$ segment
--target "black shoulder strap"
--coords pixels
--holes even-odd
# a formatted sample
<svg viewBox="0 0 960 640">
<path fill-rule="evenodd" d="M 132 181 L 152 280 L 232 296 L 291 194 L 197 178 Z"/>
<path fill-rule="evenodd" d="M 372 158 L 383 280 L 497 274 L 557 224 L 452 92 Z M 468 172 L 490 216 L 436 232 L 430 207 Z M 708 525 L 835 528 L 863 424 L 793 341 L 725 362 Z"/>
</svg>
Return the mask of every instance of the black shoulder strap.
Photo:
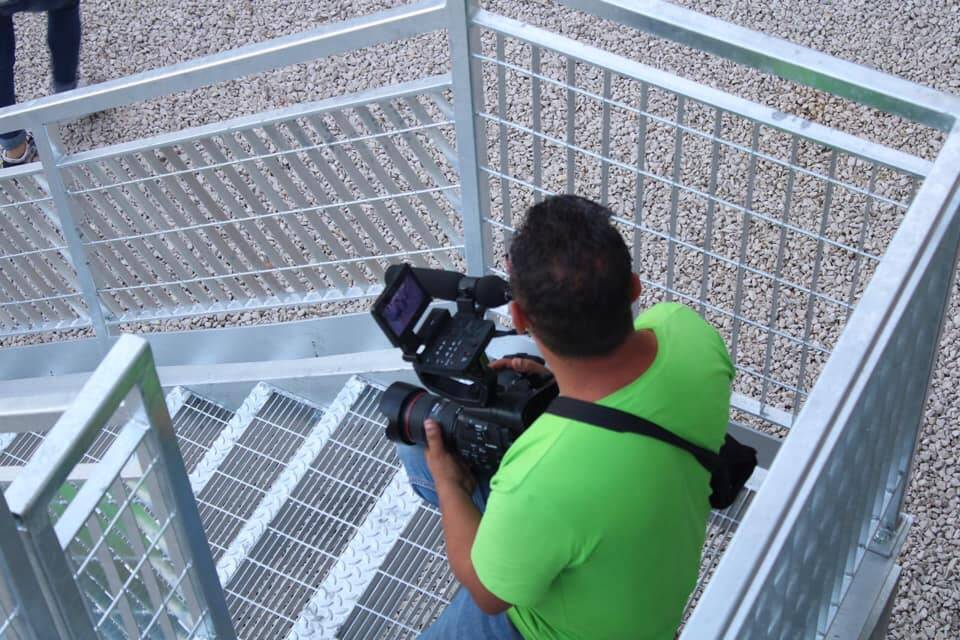
<svg viewBox="0 0 960 640">
<path fill-rule="evenodd" d="M 646 419 L 613 408 L 558 395 L 547 408 L 547 412 L 551 414 L 622 433 L 634 433 L 656 439 L 691 453 L 706 470 L 713 473 L 722 465 L 718 454 L 690 442 Z"/>
</svg>

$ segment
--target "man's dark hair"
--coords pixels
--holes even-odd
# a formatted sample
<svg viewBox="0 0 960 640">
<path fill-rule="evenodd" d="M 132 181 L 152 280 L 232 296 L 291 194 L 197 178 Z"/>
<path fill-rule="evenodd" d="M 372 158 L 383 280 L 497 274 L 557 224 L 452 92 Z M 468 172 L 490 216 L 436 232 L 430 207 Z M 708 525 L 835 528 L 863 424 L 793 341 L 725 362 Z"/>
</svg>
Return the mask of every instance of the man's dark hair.
<svg viewBox="0 0 960 640">
<path fill-rule="evenodd" d="M 514 237 L 509 250 L 511 287 L 514 298 L 525 312 L 533 331 L 546 347 L 559 355 L 570 357 L 604 356 L 623 343 L 632 330 L 631 295 L 631 257 L 622 236 L 610 221 L 612 211 L 588 199 L 572 195 L 558 195 L 546 199 L 528 209 L 526 218 Z"/>
</svg>

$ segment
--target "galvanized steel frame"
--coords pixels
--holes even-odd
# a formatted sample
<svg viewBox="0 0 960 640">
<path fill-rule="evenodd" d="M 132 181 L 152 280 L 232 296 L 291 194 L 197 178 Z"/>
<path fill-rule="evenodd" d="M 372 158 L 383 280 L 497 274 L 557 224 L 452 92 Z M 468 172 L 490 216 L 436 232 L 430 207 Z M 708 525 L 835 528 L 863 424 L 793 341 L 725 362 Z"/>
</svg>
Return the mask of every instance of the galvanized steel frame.
<svg viewBox="0 0 960 640">
<path fill-rule="evenodd" d="M 142 472 L 144 480 L 150 485 L 154 511 L 162 517 L 165 512 L 173 535 L 165 549 L 182 573 L 167 598 L 183 583 L 188 604 L 198 617 L 190 636 L 194 637 L 205 617 L 216 638 L 236 638 L 231 622 L 176 441 L 149 345 L 143 339 L 127 335 L 118 340 L 71 406 L 52 429 L 49 436 L 6 491 L 11 513 L 18 520 L 26 554 L 47 596 L 59 637 L 85 639 L 97 638 L 87 608 L 64 551 L 98 503 L 100 490 L 106 491 L 141 442 L 147 445 L 156 462 Z M 85 484 L 54 526 L 51 522 L 49 506 L 76 463 L 81 459 L 103 426 L 113 417 L 133 390 L 142 406 L 142 425 L 136 419 L 125 426 L 90 481 Z M 166 605 L 166 598 L 160 603 L 161 611 Z M 135 535 L 129 536 L 133 549 Z M 158 532 L 156 542 L 167 525 Z"/>
<path fill-rule="evenodd" d="M 16 523 L 8 507 L 4 497 L 0 494 L 0 616 L 0 637 L 11 637 L 24 640 L 41 640 L 55 637 L 57 632 L 40 584 L 36 579 L 16 527 Z"/>
</svg>

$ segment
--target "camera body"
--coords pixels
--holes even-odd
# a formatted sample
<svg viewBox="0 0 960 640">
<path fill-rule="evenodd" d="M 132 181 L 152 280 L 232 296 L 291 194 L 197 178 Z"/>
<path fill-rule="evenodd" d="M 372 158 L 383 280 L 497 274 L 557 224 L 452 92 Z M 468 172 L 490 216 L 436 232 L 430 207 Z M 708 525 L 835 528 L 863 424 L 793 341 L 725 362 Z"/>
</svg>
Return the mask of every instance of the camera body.
<svg viewBox="0 0 960 640">
<path fill-rule="evenodd" d="M 387 419 L 386 437 L 391 440 L 408 444 L 425 443 L 424 420 L 433 419 L 441 425 L 445 447 L 457 453 L 478 475 L 489 475 L 496 471 L 505 452 L 521 433 L 542 413 L 557 394 L 557 386 L 552 377 L 519 373 L 508 369 L 491 370 L 485 352 L 494 336 L 507 334 L 497 331 L 493 322 L 484 318 L 487 308 L 507 303 L 510 298 L 508 284 L 495 276 L 472 278 L 453 272 L 412 268 L 407 264 L 387 269 L 387 287 L 374 303 L 372 314 L 392 344 L 402 350 L 404 359 L 411 363 L 424 388 L 401 382 L 391 384 L 381 398 L 380 409 Z M 440 308 L 428 309 L 435 298 L 457 300 L 456 314 Z"/>
</svg>

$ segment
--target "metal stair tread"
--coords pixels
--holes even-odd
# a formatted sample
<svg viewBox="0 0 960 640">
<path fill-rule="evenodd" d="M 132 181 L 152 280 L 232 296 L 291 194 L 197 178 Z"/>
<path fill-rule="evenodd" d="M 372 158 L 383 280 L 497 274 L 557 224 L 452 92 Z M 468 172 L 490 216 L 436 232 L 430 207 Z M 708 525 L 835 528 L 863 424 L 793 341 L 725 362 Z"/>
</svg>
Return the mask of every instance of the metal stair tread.
<svg viewBox="0 0 960 640">
<path fill-rule="evenodd" d="M 201 518 L 215 562 L 222 556 L 270 490 L 285 467 L 322 415 L 322 410 L 279 390 L 261 384 L 256 386 L 242 406 L 214 437 L 202 458 L 190 473 L 191 485 L 197 500 Z"/>
</svg>

